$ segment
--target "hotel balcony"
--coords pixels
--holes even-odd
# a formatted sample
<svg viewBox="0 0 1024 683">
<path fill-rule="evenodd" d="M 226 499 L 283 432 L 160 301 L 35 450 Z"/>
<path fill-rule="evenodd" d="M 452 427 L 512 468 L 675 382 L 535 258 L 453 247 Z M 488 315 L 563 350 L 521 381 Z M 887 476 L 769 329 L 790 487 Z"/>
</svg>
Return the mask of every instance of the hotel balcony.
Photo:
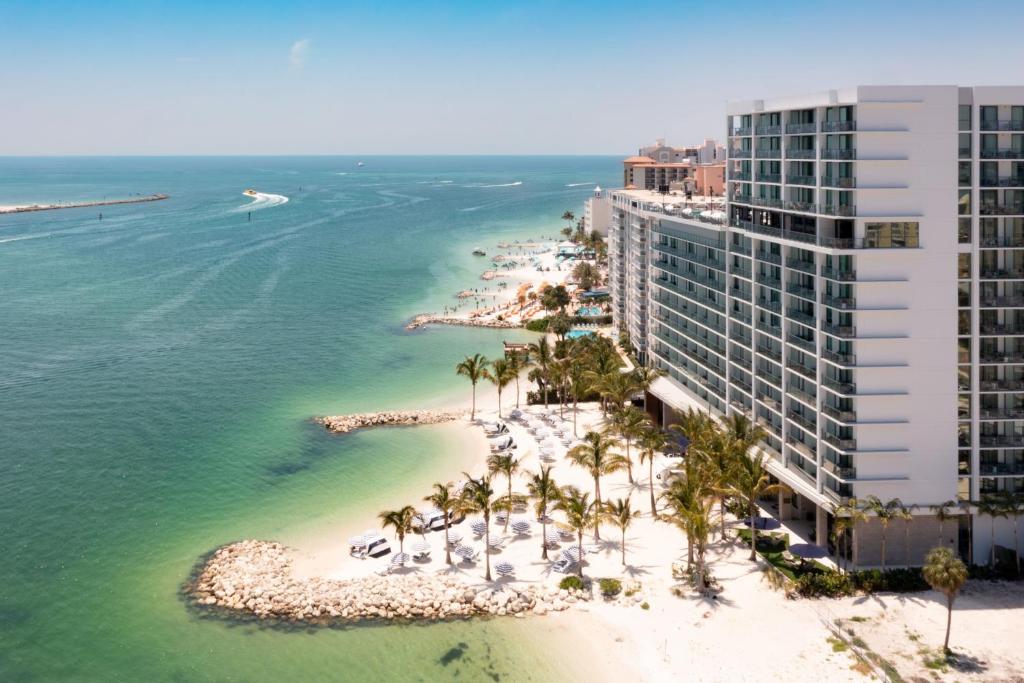
<svg viewBox="0 0 1024 683">
<path fill-rule="evenodd" d="M 748 182 L 752 180 L 752 174 L 749 172 L 735 172 L 729 174 L 729 180 L 734 181 L 746 181 Z"/>
<path fill-rule="evenodd" d="M 1024 296 L 998 296 L 996 297 L 981 297 L 978 305 L 982 308 L 1019 308 L 1024 307 Z"/>
<path fill-rule="evenodd" d="M 981 447 L 1002 448 L 1017 448 L 1024 447 L 1024 434 L 981 434 L 979 438 Z"/>
<path fill-rule="evenodd" d="M 856 451 L 857 447 L 857 443 L 856 439 L 850 438 L 841 438 L 831 433 L 825 432 L 822 437 L 823 441 L 833 447 L 841 451 L 849 452 Z"/>
<path fill-rule="evenodd" d="M 844 310 L 856 310 L 856 299 L 853 297 L 838 297 L 822 293 L 822 303 L 829 307 Z"/>
<path fill-rule="evenodd" d="M 767 135 L 780 135 L 782 130 L 781 125 L 775 124 L 773 125 L 758 125 L 755 130 L 755 134 L 760 136 Z"/>
<path fill-rule="evenodd" d="M 811 186 L 815 186 L 815 176 L 811 175 L 787 175 L 786 179 L 788 184 L 792 185 Z"/>
<path fill-rule="evenodd" d="M 822 331 L 831 336 L 843 339 L 856 339 L 856 327 L 852 326 L 845 326 L 826 323 L 822 325 Z"/>
<path fill-rule="evenodd" d="M 822 386 L 842 395 L 849 396 L 856 396 L 856 384 L 844 382 L 840 382 L 828 376 L 824 376 L 821 381 Z"/>
<path fill-rule="evenodd" d="M 852 217 L 856 216 L 856 207 L 851 205 L 819 205 L 819 211 L 823 214 L 844 217 Z"/>
<path fill-rule="evenodd" d="M 782 356 L 780 351 L 764 344 L 758 344 L 755 351 L 779 363 L 782 361 Z M 781 335 L 781 330 L 776 334 Z"/>
<path fill-rule="evenodd" d="M 1019 131 L 1024 131 L 1024 121 L 1020 120 L 981 120 L 979 127 L 981 131 L 1006 131 L 1010 132 Z"/>
<path fill-rule="evenodd" d="M 847 188 L 856 188 L 856 179 L 852 177 L 842 177 L 823 175 L 820 179 L 821 185 L 824 187 Z"/>
<path fill-rule="evenodd" d="M 856 468 L 852 467 L 842 467 L 826 459 L 822 464 L 822 468 L 836 477 L 841 480 L 851 481 L 856 479 Z"/>
<path fill-rule="evenodd" d="M 817 124 L 812 122 L 810 123 L 791 123 L 786 125 L 786 134 L 813 134 L 817 132 Z"/>
<path fill-rule="evenodd" d="M 798 258 L 791 258 L 786 261 L 787 267 L 805 272 L 813 275 L 816 271 L 816 267 L 814 262 Z"/>
<path fill-rule="evenodd" d="M 757 176 L 757 182 L 772 183 L 778 184 L 782 182 L 782 178 L 781 174 L 765 173 L 759 173 Z"/>
<path fill-rule="evenodd" d="M 730 136 L 750 136 L 752 132 L 751 126 L 742 126 L 740 127 L 734 127 L 730 132 Z"/>
<path fill-rule="evenodd" d="M 1004 379 L 997 379 L 993 380 L 981 380 L 979 383 L 980 387 L 979 391 L 983 393 L 992 392 L 1019 392 L 1024 391 L 1024 381 L 1020 380 Z"/>
<path fill-rule="evenodd" d="M 979 213 L 984 216 L 1015 215 L 1024 215 L 1024 203 L 1002 204 L 990 204 L 982 203 L 979 207 Z"/>
<path fill-rule="evenodd" d="M 756 148 L 756 157 L 766 159 L 777 159 L 781 158 L 781 149 L 777 148 Z"/>
<path fill-rule="evenodd" d="M 848 149 L 826 148 L 821 150 L 821 158 L 828 160 L 852 160 L 856 159 L 856 149 Z"/>
<path fill-rule="evenodd" d="M 985 159 L 1024 159 L 1024 149 L 982 149 L 980 152 L 980 158 Z"/>
<path fill-rule="evenodd" d="M 823 121 L 821 125 L 821 129 L 823 133 L 832 133 L 841 132 L 856 131 L 856 121 Z"/>
<path fill-rule="evenodd" d="M 822 277 L 841 282 L 856 282 L 856 270 L 840 270 L 828 267 L 823 267 L 821 270 Z"/>
<path fill-rule="evenodd" d="M 999 177 L 987 177 L 983 175 L 980 179 L 979 185 L 982 187 L 1024 187 L 1024 174 L 1020 175 Z"/>
<path fill-rule="evenodd" d="M 826 404 L 821 407 L 821 412 L 827 416 L 838 422 L 845 423 L 856 423 L 857 419 L 857 415 L 856 411 L 850 410 L 840 410 L 830 405 Z"/>
<path fill-rule="evenodd" d="M 728 153 L 730 158 L 745 159 L 749 159 L 752 155 L 752 151 L 749 149 L 730 149 Z"/>
<path fill-rule="evenodd" d="M 988 351 L 982 348 L 979 357 L 980 362 L 987 364 L 1024 364 L 1024 352 L 1014 352 L 994 350 Z M 965 362 L 970 362 L 968 358 Z"/>
<path fill-rule="evenodd" d="M 980 335 L 985 336 L 997 336 L 1024 335 L 1024 323 L 986 324 L 980 324 Z"/>
<path fill-rule="evenodd" d="M 805 149 L 791 148 L 787 150 L 786 155 L 788 159 L 816 159 L 816 151 L 813 149 Z"/>
</svg>

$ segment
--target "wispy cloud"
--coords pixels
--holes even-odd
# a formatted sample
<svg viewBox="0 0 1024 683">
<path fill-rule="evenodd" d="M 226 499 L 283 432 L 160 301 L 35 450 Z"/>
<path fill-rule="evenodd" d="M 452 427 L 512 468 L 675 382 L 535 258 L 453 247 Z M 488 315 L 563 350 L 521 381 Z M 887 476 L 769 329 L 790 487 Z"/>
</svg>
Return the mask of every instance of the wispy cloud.
<svg viewBox="0 0 1024 683">
<path fill-rule="evenodd" d="M 304 66 L 309 48 L 310 43 L 310 39 L 301 39 L 292 44 L 289 54 L 289 60 L 290 64 L 293 69 L 300 69 Z"/>
</svg>

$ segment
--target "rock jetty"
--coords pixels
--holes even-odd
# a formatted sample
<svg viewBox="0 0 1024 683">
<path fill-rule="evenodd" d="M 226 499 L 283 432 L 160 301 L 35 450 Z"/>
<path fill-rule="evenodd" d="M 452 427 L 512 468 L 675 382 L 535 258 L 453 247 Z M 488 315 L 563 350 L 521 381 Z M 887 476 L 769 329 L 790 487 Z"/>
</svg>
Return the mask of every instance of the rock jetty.
<svg viewBox="0 0 1024 683">
<path fill-rule="evenodd" d="M 381 412 L 334 416 L 328 416 L 316 418 L 317 422 L 324 425 L 330 431 L 336 433 L 347 433 L 357 429 L 381 426 L 406 426 L 439 424 L 454 421 L 460 417 L 462 413 L 449 411 L 417 410 L 408 411 L 387 411 Z"/>
<path fill-rule="evenodd" d="M 589 593 L 541 586 L 486 588 L 472 586 L 455 577 L 438 574 L 421 574 L 374 576 L 348 580 L 295 578 L 291 569 L 292 562 L 288 549 L 279 543 L 254 540 L 246 540 L 219 548 L 185 586 L 185 593 L 193 603 L 203 608 L 224 610 L 265 620 L 304 623 L 324 626 L 368 620 L 442 620 L 483 615 L 506 616 L 540 615 L 567 609 L 571 604 L 591 598 Z"/>
<path fill-rule="evenodd" d="M 506 320 L 499 320 L 495 318 L 482 319 L 476 318 L 466 318 L 433 314 L 421 314 L 413 318 L 406 326 L 406 330 L 414 330 L 432 324 L 440 324 L 473 327 L 498 328 L 502 329 L 517 328 L 522 326 L 518 323 Z"/>
</svg>

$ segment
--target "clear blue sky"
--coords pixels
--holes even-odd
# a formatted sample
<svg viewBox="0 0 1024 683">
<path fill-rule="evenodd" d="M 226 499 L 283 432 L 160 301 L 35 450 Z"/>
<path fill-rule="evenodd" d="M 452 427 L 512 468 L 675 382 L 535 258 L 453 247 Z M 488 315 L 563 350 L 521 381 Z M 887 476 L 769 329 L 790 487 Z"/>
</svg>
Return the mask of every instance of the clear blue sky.
<svg viewBox="0 0 1024 683">
<path fill-rule="evenodd" d="M 428 1 L 361 3 L 327 2 L 15 2 L 0 0 L 0 154 L 118 154 L 627 153 L 658 136 L 680 145 L 723 133 L 725 101 L 878 83 L 1011 84 L 1024 82 L 1024 2 L 887 0 L 794 2 L 520 2 L 438 3 Z"/>
</svg>

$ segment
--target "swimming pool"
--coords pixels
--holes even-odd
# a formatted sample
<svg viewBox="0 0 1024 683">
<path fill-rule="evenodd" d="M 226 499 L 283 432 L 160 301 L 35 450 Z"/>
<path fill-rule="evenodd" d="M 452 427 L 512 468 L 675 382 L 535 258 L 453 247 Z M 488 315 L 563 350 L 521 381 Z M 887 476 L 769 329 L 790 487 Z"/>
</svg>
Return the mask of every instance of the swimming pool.
<svg viewBox="0 0 1024 683">
<path fill-rule="evenodd" d="M 600 306 L 594 306 L 586 307 L 587 306 L 577 309 L 576 314 L 580 316 L 585 316 L 594 317 L 602 315 L 603 312 Z"/>
<path fill-rule="evenodd" d="M 583 337 L 590 336 L 595 334 L 595 332 L 590 330 L 573 329 L 566 333 L 566 338 L 571 339 L 577 339 Z"/>
</svg>

